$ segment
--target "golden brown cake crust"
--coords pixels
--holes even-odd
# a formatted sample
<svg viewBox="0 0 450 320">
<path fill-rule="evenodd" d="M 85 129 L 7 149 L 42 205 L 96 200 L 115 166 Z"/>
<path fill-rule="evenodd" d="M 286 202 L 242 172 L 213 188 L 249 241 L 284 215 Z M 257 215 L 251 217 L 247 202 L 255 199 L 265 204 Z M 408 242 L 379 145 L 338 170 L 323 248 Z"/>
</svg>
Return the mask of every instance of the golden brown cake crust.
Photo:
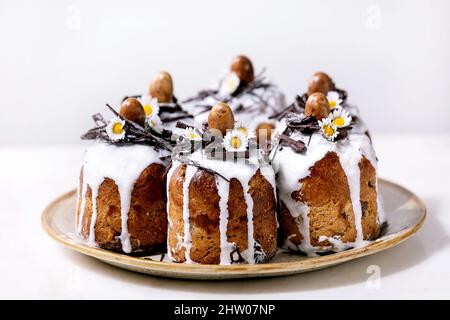
<svg viewBox="0 0 450 320">
<path fill-rule="evenodd" d="M 214 175 L 199 168 L 192 179 L 189 186 L 189 210 L 190 236 L 192 243 L 190 253 L 191 260 L 198 263 L 207 264 L 220 264 L 220 238 L 219 221 L 220 217 L 219 196 Z M 276 204 L 273 187 L 262 175 L 259 169 L 249 182 L 249 192 L 253 200 L 254 237 L 269 259 L 276 253 L 276 240 L 277 230 L 275 214 L 275 208 Z M 185 179 L 186 165 L 181 165 L 175 169 L 169 182 L 169 218 L 172 224 L 169 229 L 168 242 L 172 258 L 178 262 L 186 262 L 185 248 L 178 245 L 180 236 L 184 237 L 183 206 L 183 184 Z M 247 206 L 245 201 L 243 187 L 238 179 L 231 179 L 227 204 L 229 216 L 227 227 L 227 242 L 236 244 L 240 253 L 247 249 L 248 243 L 247 214 Z"/>
<path fill-rule="evenodd" d="M 150 164 L 140 175 L 136 181 L 132 192 L 130 209 L 128 215 L 128 230 L 132 247 L 132 252 L 141 251 L 150 251 L 164 246 L 167 235 L 166 197 L 165 188 L 165 176 L 164 178 L 165 166 L 158 164 Z M 120 195 L 116 183 L 111 178 L 106 178 L 99 186 L 97 201 L 97 215 L 94 229 L 95 235 L 95 242 L 100 247 L 115 251 L 122 251 L 122 246 L 119 238 L 121 231 Z M 90 186 L 88 185 L 85 197 L 85 209 L 82 223 L 81 234 L 84 239 L 88 239 L 89 237 L 92 214 L 92 191 Z M 80 185 L 82 185 L 83 177 L 83 173 L 80 174 Z"/>
<path fill-rule="evenodd" d="M 310 240 L 312 246 L 331 246 L 328 241 L 319 241 L 320 236 L 330 237 L 338 236 L 342 242 L 354 242 L 356 238 L 355 220 L 347 177 L 341 166 L 337 153 L 329 152 L 310 169 L 310 176 L 300 180 L 301 189 L 292 193 L 292 198 L 299 202 L 307 204 L 309 208 L 309 218 Z M 379 234 L 379 225 L 377 214 L 376 170 L 364 156 L 359 163 L 361 173 L 360 186 L 360 195 L 363 212 L 362 221 L 363 236 L 365 240 L 375 239 Z M 290 213 L 284 203 L 280 200 L 280 223 L 284 240 L 289 237 L 290 242 L 298 246 L 303 240 L 294 217 Z"/>
</svg>

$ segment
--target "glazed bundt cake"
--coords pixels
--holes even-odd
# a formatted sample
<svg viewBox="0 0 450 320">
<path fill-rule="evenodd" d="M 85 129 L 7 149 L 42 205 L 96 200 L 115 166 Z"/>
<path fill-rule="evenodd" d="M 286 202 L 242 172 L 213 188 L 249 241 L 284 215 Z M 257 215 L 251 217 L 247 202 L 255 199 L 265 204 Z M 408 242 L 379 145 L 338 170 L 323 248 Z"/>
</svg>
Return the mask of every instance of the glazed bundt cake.
<svg viewBox="0 0 450 320">
<path fill-rule="evenodd" d="M 322 252 L 333 251 L 335 252 L 362 245 L 366 240 L 373 240 L 379 236 L 381 223 L 383 219 L 382 210 L 378 203 L 377 177 L 376 173 L 377 159 L 366 129 L 356 116 L 352 118 L 341 98 L 345 98 L 336 91 L 331 93 L 331 97 L 336 96 L 336 101 L 330 101 L 325 94 L 329 95 L 334 85 L 329 77 L 323 74 L 316 74 L 312 82 L 319 82 L 321 87 L 326 87 L 325 92 L 308 93 L 306 102 L 297 113 L 289 113 L 282 119 L 285 129 L 280 138 L 274 162 L 277 169 L 277 186 L 279 190 L 279 207 L 280 237 L 284 247 L 311 255 Z"/>
<path fill-rule="evenodd" d="M 165 172 L 167 164 L 164 158 L 170 155 L 170 149 L 161 137 L 154 136 L 144 128 L 145 122 L 145 114 L 142 106 L 135 98 L 130 98 L 123 103 L 119 114 L 108 123 L 98 114 L 94 116 L 97 126 L 86 134 L 82 138 L 98 140 L 87 149 L 81 171 L 76 213 L 77 217 L 77 232 L 80 237 L 88 241 L 89 245 L 126 253 L 143 252 L 164 248 L 167 235 L 166 191 Z"/>
<path fill-rule="evenodd" d="M 233 129 L 235 124 L 232 110 L 225 104 L 218 104 L 211 110 L 208 120 L 208 131 L 203 131 L 196 128 L 188 127 L 179 147 L 173 155 L 172 165 L 167 178 L 168 210 L 168 255 L 174 262 L 212 264 L 253 263 L 262 263 L 274 256 L 277 250 L 277 232 L 276 209 L 275 178 L 272 168 L 259 153 L 247 147 L 254 141 L 254 132 L 248 128 Z M 187 146 L 188 155 L 182 155 Z"/>
<path fill-rule="evenodd" d="M 198 94 L 183 101 L 183 105 L 194 117 L 195 122 L 200 125 L 207 121 L 209 112 L 212 106 L 220 102 L 225 102 L 230 106 L 237 118 L 238 118 L 249 126 L 254 129 L 262 122 L 269 122 L 269 116 L 278 112 L 286 107 L 285 96 L 277 86 L 267 80 L 263 71 L 255 76 L 253 65 L 248 57 L 240 55 L 234 58 L 226 75 L 220 79 L 219 83 L 209 89 L 201 90 Z"/>
</svg>

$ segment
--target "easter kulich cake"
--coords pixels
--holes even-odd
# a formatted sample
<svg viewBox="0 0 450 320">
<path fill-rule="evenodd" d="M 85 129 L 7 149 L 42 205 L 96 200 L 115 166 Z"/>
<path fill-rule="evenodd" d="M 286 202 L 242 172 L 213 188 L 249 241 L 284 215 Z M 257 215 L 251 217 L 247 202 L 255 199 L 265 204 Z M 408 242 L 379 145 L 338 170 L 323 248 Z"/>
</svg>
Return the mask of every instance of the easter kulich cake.
<svg viewBox="0 0 450 320">
<path fill-rule="evenodd" d="M 283 247 L 313 255 L 323 252 L 336 252 L 363 245 L 367 241 L 375 239 L 379 236 L 381 223 L 385 220 L 379 202 L 378 185 L 376 172 L 377 159 L 366 127 L 357 115 L 357 109 L 346 104 L 346 91 L 336 89 L 330 77 L 324 73 L 316 73 L 309 84 L 308 91 L 281 120 L 285 129 L 280 136 L 279 144 L 274 161 L 277 173 L 277 181 L 279 204 L 280 237 Z"/>
<path fill-rule="evenodd" d="M 208 117 L 208 130 L 204 131 L 188 126 L 177 151 L 173 154 L 172 165 L 167 176 L 168 212 L 168 255 L 172 261 L 184 263 L 217 264 L 227 265 L 237 263 L 262 263 L 274 256 L 277 250 L 277 231 L 276 208 L 275 177 L 271 166 L 258 151 L 251 148 L 255 135 L 253 130 L 235 123 L 233 113 L 228 105 L 220 103 L 213 107 Z M 189 151 L 187 155 L 182 155 L 185 148 Z"/>
<path fill-rule="evenodd" d="M 268 80 L 264 74 L 264 70 L 256 75 L 252 63 L 248 57 L 241 55 L 234 58 L 225 76 L 221 77 L 218 83 L 207 89 L 201 90 L 198 94 L 183 101 L 183 105 L 194 117 L 196 124 L 201 124 L 207 121 L 208 114 L 212 106 L 219 102 L 225 102 L 230 106 L 237 118 L 238 118 L 249 126 L 254 129 L 261 123 L 275 123 L 268 117 L 277 113 L 286 107 L 285 96 L 277 86 Z"/>
<path fill-rule="evenodd" d="M 147 120 L 150 125 L 172 130 L 176 129 L 176 123 L 181 120 L 185 122 L 192 122 L 193 116 L 183 109 L 178 100 L 174 94 L 174 85 L 172 77 L 168 71 L 161 71 L 154 76 L 149 86 L 147 93 L 140 95 L 135 95 L 130 97 L 136 98 L 137 98 L 142 105 L 144 109 Z M 131 96 L 126 96 L 123 100 L 124 101 Z"/>
<path fill-rule="evenodd" d="M 129 98 L 122 103 L 120 110 L 108 123 L 99 113 L 93 116 L 97 125 L 81 138 L 96 140 L 86 150 L 80 176 L 76 214 L 76 231 L 79 236 L 87 241 L 89 245 L 126 253 L 147 252 L 164 249 L 167 236 L 166 189 L 165 173 L 168 162 L 165 158 L 170 157 L 170 144 L 167 137 L 169 133 L 157 127 L 158 136 L 150 127 L 141 103 L 136 98 Z"/>
</svg>

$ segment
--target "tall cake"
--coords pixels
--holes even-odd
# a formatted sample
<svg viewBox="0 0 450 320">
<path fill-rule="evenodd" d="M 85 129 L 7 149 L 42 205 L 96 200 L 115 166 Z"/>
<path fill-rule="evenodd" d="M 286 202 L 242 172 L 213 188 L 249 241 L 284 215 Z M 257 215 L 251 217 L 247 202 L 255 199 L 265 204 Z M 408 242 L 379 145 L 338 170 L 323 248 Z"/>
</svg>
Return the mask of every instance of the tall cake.
<svg viewBox="0 0 450 320">
<path fill-rule="evenodd" d="M 126 253 L 145 252 L 164 248 L 167 236 L 166 189 L 165 172 L 171 149 L 169 133 L 161 130 L 159 134 L 152 130 L 146 120 L 144 109 L 137 99 L 129 98 L 123 102 L 119 114 L 114 111 L 115 115 L 108 123 L 100 114 L 93 115 L 97 126 L 83 136 L 84 139 L 94 139 L 95 141 L 86 151 L 81 171 L 76 214 L 77 234 L 87 241 L 89 245 Z"/>
<path fill-rule="evenodd" d="M 185 135 L 181 139 L 174 153 L 167 180 L 168 208 L 168 255 L 175 262 L 211 264 L 263 263 L 275 255 L 277 248 L 276 198 L 275 189 L 275 178 L 272 168 L 258 151 L 248 147 L 254 142 L 254 131 L 246 127 L 235 127 L 233 112 L 227 104 L 219 103 L 213 107 L 209 114 L 207 131 L 187 126 Z"/>
<path fill-rule="evenodd" d="M 378 184 L 376 175 L 377 159 L 370 138 L 364 125 L 357 116 L 352 116 L 343 101 L 346 97 L 343 90 L 337 91 L 330 77 L 323 73 L 316 73 L 309 85 L 309 90 L 304 96 L 306 101 L 302 104 L 302 99 L 298 99 L 296 106 L 282 117 L 280 127 L 285 127 L 278 136 L 280 144 L 275 150 L 274 165 L 277 171 L 277 186 L 279 190 L 279 212 L 281 237 L 284 247 L 311 255 L 322 252 L 339 251 L 363 245 L 367 241 L 378 237 L 383 219 L 382 210 L 379 204 Z M 357 110 L 353 107 L 352 114 Z"/>
</svg>

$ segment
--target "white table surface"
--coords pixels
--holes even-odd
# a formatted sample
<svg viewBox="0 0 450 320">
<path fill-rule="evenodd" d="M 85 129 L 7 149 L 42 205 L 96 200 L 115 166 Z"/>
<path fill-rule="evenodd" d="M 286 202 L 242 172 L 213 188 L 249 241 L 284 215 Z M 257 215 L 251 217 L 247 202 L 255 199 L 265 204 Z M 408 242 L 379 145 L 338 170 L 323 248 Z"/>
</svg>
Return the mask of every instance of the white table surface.
<svg viewBox="0 0 450 320">
<path fill-rule="evenodd" d="M 450 135 L 375 135 L 374 140 L 380 162 L 378 175 L 407 187 L 423 199 L 428 209 L 428 218 L 422 230 L 407 241 L 392 249 L 327 269 L 299 275 L 267 279 L 214 282 L 184 281 L 160 278 L 133 273 L 113 267 L 65 248 L 48 237 L 40 226 L 40 215 L 45 206 L 58 195 L 76 186 L 83 146 L 66 146 L 23 148 L 0 148 L 0 242 L 0 298 L 85 299 L 96 298 L 140 299 L 303 299 L 364 298 L 450 298 L 450 249 L 449 245 L 450 225 Z M 381 276 L 378 289 L 367 284 L 368 278 L 367 268 L 372 265 L 380 266 Z"/>
</svg>

